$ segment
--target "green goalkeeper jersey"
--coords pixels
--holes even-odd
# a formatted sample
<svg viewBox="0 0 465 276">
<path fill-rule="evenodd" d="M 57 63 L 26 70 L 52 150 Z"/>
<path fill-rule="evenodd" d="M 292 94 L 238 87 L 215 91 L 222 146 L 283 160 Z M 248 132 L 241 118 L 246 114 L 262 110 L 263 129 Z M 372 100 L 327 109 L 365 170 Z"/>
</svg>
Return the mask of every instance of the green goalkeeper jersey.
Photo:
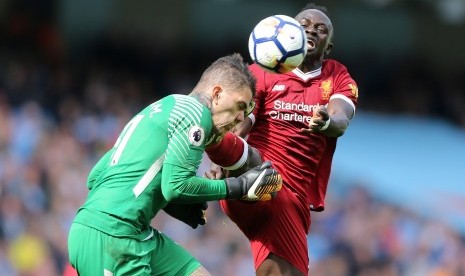
<svg viewBox="0 0 465 276">
<path fill-rule="evenodd" d="M 212 129 L 212 118 L 210 110 L 193 97 L 184 95 L 171 95 L 149 105 L 130 120 L 119 136 L 114 146 L 98 161 L 89 174 L 87 184 L 89 191 L 87 200 L 79 210 L 74 222 L 89 226 L 114 236 L 121 237 L 145 238 L 150 232 L 150 222 L 160 209 L 164 208 L 168 201 L 191 203 L 225 198 L 227 193 L 224 180 L 212 180 L 195 176 L 200 164 L 204 150 Z"/>
</svg>

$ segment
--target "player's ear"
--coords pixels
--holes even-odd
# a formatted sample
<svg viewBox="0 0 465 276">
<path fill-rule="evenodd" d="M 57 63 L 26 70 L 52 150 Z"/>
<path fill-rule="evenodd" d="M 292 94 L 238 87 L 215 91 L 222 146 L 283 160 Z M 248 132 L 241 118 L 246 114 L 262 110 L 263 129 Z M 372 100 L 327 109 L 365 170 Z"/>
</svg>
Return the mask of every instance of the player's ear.
<svg viewBox="0 0 465 276">
<path fill-rule="evenodd" d="M 221 87 L 221 86 L 216 85 L 218 86 L 214 86 L 212 90 L 212 101 L 216 103 L 217 103 L 218 100 L 222 91 L 223 91 Z"/>
<path fill-rule="evenodd" d="M 333 48 L 333 43 L 329 43 L 325 50 L 325 55 L 329 55 L 331 51 Z"/>
</svg>

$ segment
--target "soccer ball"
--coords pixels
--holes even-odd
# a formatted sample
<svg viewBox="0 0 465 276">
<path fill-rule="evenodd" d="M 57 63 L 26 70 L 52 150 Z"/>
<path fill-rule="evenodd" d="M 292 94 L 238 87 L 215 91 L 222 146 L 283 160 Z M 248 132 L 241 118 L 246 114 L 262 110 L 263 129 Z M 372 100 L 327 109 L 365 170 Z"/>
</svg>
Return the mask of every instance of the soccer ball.
<svg viewBox="0 0 465 276">
<path fill-rule="evenodd" d="M 268 71 L 279 73 L 285 73 L 291 71 L 300 65 L 304 60 L 307 50 L 307 41 L 304 28 L 293 18 L 285 15 L 273 15 L 262 20 L 255 26 L 249 37 L 248 46 L 250 55 L 253 61 L 264 69 Z"/>
</svg>

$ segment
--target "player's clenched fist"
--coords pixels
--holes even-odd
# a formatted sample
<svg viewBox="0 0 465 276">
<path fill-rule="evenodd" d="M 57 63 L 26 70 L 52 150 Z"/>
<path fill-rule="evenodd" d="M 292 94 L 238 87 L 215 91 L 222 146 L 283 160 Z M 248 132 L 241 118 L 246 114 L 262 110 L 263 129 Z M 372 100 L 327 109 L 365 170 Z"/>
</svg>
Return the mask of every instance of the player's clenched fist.
<svg viewBox="0 0 465 276">
<path fill-rule="evenodd" d="M 273 168 L 270 161 L 266 161 L 260 165 L 244 173 L 238 177 L 227 178 L 225 179 L 227 187 L 228 193 L 227 199 L 238 199 L 250 201 L 263 201 L 272 199 L 276 194 L 276 192 L 280 191 L 282 187 L 282 179 L 280 174 Z"/>
</svg>

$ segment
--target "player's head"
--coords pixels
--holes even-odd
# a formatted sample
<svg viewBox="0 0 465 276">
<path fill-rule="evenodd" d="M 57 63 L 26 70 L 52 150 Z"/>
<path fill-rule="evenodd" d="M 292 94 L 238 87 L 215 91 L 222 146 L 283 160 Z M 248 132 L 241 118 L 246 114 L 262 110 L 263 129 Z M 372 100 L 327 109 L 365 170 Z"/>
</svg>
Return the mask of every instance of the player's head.
<svg viewBox="0 0 465 276">
<path fill-rule="evenodd" d="M 249 112 L 254 103 L 253 99 L 255 92 L 256 79 L 249 70 L 241 55 L 236 53 L 231 55 L 220 58 L 210 65 L 204 72 L 201 77 L 192 94 L 201 94 L 207 99 L 212 115 L 214 132 L 221 134 L 225 133 L 244 120 L 247 112 Z"/>
<path fill-rule="evenodd" d="M 317 5 L 313 3 L 309 3 L 297 15 L 295 18 L 304 28 L 308 39 L 308 49 L 306 59 L 315 59 L 322 60 L 324 56 L 329 54 L 333 46 L 332 40 L 333 36 L 333 26 L 326 7 Z"/>
</svg>

